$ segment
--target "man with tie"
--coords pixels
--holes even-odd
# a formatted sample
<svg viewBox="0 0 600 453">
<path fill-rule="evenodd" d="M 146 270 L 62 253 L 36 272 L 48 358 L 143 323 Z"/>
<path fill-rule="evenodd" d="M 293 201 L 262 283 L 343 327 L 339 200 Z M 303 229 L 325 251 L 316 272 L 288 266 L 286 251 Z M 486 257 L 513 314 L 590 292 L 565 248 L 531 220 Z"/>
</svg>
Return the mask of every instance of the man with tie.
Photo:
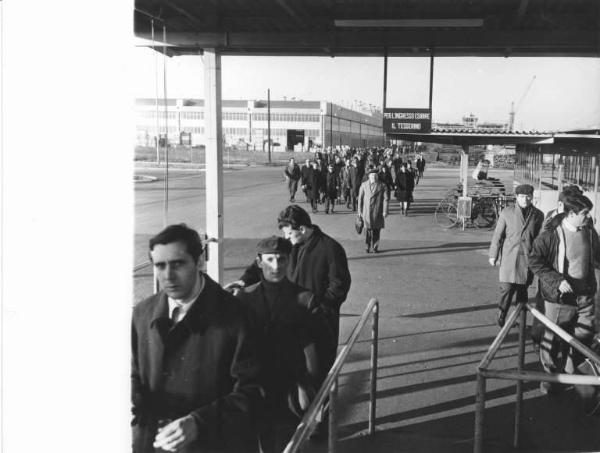
<svg viewBox="0 0 600 453">
<path fill-rule="evenodd" d="M 515 187 L 516 205 L 507 207 L 501 212 L 494 232 L 489 251 L 489 265 L 494 266 L 500 261 L 499 277 L 501 292 L 497 322 L 501 328 L 504 324 L 506 316 L 515 293 L 517 303 L 527 303 L 528 299 L 527 288 L 532 283 L 533 275 L 529 268 L 528 256 L 534 240 L 540 232 L 544 219 L 543 213 L 532 205 L 534 188 L 526 183 Z"/>
<path fill-rule="evenodd" d="M 169 226 L 149 241 L 150 256 L 161 291 L 136 305 L 133 311 L 132 328 L 132 373 L 133 451 L 142 453 L 159 451 L 184 452 L 237 452 L 256 451 L 256 441 L 250 415 L 251 409 L 261 400 L 262 390 L 258 382 L 259 366 L 254 342 L 250 338 L 248 317 L 242 304 L 202 272 L 204 247 L 198 233 L 184 224 Z"/>
</svg>

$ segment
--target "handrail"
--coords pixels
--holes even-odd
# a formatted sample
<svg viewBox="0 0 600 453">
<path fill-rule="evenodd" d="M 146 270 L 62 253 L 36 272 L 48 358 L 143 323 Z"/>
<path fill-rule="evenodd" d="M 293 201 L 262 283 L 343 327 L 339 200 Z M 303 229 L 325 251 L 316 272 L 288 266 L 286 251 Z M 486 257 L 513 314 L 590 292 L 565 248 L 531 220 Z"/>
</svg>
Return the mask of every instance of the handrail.
<svg viewBox="0 0 600 453">
<path fill-rule="evenodd" d="M 308 437 L 327 396 L 330 395 L 329 409 L 330 413 L 329 422 L 329 452 L 334 453 L 337 437 L 337 427 L 335 413 L 335 408 L 338 385 L 338 377 L 350 351 L 354 345 L 371 313 L 373 317 L 371 355 L 371 380 L 369 426 L 369 435 L 374 435 L 375 429 L 376 397 L 378 328 L 379 301 L 372 297 L 352 332 L 348 341 L 342 348 L 313 401 L 309 407 L 283 453 L 296 453 Z"/>
<path fill-rule="evenodd" d="M 519 304 L 509 316 L 505 325 L 496 336 L 477 368 L 477 379 L 475 413 L 474 453 L 481 453 L 483 449 L 483 436 L 486 380 L 491 378 L 498 379 L 515 380 L 517 383 L 513 447 L 518 448 L 520 439 L 520 429 L 523 394 L 522 381 L 537 381 L 579 385 L 587 385 L 600 386 L 600 377 L 568 374 L 562 373 L 543 373 L 534 371 L 524 370 L 525 340 L 525 332 L 527 310 L 547 328 L 589 359 L 600 365 L 600 357 L 547 317 L 534 307 L 527 304 Z M 519 316 L 519 360 L 517 370 L 492 370 L 487 368 L 510 330 L 517 321 Z"/>
</svg>

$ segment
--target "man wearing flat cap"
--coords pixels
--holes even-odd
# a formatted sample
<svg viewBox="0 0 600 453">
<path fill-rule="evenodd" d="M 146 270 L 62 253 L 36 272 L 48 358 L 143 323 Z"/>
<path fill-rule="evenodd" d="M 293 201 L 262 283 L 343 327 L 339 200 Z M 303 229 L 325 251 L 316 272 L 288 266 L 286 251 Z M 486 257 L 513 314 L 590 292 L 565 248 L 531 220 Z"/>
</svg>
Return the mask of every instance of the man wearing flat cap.
<svg viewBox="0 0 600 453">
<path fill-rule="evenodd" d="M 325 364 L 319 363 L 317 348 L 323 342 L 327 347 L 332 341 L 330 328 L 312 293 L 287 279 L 286 273 L 292 247 L 291 243 L 282 237 L 272 236 L 258 242 L 256 262 L 261 271 L 260 281 L 236 293 L 249 309 L 252 329 L 255 333 L 259 344 L 261 371 L 261 381 L 266 393 L 265 404 L 259 416 L 259 435 L 262 452 L 280 452 L 285 448 L 310 401 L 323 380 L 326 371 Z"/>
<path fill-rule="evenodd" d="M 533 279 L 533 275 L 529 268 L 528 256 L 534 240 L 540 233 L 544 219 L 543 213 L 532 205 L 534 187 L 523 183 L 515 188 L 516 204 L 506 208 L 501 212 L 494 232 L 489 251 L 489 264 L 494 267 L 500 261 L 499 279 L 501 292 L 497 322 L 501 328 L 504 324 L 512 299 L 516 295 L 516 303 L 527 303 L 528 299 L 527 290 Z"/>
</svg>

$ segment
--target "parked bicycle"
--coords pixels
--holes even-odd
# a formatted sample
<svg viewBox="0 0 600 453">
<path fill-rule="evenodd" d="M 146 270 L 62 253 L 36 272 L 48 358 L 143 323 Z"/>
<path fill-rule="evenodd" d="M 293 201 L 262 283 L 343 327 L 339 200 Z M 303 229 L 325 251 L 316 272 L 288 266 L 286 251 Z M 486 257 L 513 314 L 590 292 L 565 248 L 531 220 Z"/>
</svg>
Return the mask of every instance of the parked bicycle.
<svg viewBox="0 0 600 453">
<path fill-rule="evenodd" d="M 511 195 L 493 194 L 474 194 L 471 198 L 471 215 L 465 218 L 465 227 L 476 228 L 484 228 L 493 229 L 497 222 L 500 212 L 507 206 L 514 202 L 515 197 Z M 448 194 L 439 202 L 434 214 L 434 221 L 442 227 L 448 229 L 462 224 L 461 219 L 458 214 L 459 197 L 454 191 Z"/>
</svg>

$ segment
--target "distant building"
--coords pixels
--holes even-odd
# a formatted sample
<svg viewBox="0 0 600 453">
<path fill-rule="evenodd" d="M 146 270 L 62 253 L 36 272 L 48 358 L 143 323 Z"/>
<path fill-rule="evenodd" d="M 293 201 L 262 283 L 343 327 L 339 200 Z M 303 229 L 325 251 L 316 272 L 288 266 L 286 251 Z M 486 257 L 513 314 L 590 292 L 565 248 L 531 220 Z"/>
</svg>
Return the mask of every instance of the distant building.
<svg viewBox="0 0 600 453">
<path fill-rule="evenodd" d="M 381 113 L 376 111 L 369 113 L 356 111 L 325 101 L 272 100 L 270 104 L 270 132 L 273 151 L 296 150 L 303 150 L 333 146 L 365 147 L 382 145 L 384 141 L 382 124 L 383 120 Z M 204 99 L 166 99 L 166 116 L 164 99 L 141 98 L 136 100 L 136 118 L 137 144 L 144 146 L 155 146 L 157 135 L 163 143 L 168 126 L 168 142 L 172 144 L 203 145 L 205 141 Z M 267 149 L 269 132 L 268 123 L 269 115 L 266 100 L 222 100 L 222 131 L 224 143 L 256 150 Z"/>
<path fill-rule="evenodd" d="M 433 130 L 457 131 L 472 130 L 479 130 L 489 132 L 497 132 L 508 131 L 508 123 L 493 123 L 489 122 L 483 123 L 479 123 L 478 117 L 471 113 L 469 115 L 463 116 L 462 123 L 433 123 Z"/>
</svg>

